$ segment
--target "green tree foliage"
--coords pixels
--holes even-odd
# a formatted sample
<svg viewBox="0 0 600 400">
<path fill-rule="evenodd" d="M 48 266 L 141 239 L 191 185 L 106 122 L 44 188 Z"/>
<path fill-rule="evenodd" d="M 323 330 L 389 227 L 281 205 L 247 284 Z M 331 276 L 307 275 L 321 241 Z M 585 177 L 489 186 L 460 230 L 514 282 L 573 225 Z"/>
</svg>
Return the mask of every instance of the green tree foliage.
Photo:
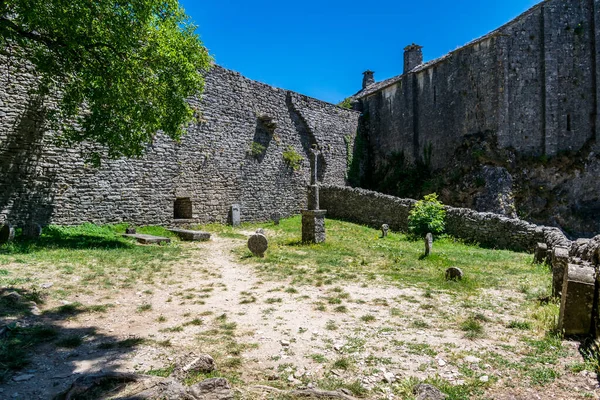
<svg viewBox="0 0 600 400">
<path fill-rule="evenodd" d="M 438 199 L 437 194 L 433 193 L 425 196 L 423 200 L 417 201 L 414 207 L 410 210 L 408 218 L 408 227 L 411 234 L 418 237 L 424 237 L 427 233 L 440 234 L 444 232 L 445 226 L 445 220 L 446 212 L 443 205 Z"/>
<path fill-rule="evenodd" d="M 194 118 L 194 111 L 186 99 L 201 92 L 205 83 L 201 73 L 210 67 L 211 59 L 195 31 L 196 26 L 192 24 L 177 0 L 0 0 L 0 50 L 12 57 L 26 59 L 34 65 L 40 79 L 40 94 L 61 93 L 58 106 L 48 112 L 49 121 L 61 132 L 57 139 L 64 145 L 72 145 L 85 140 L 105 145 L 109 157 L 140 156 L 159 130 L 177 141 L 184 132 L 184 126 Z M 99 162 L 99 154 L 94 157 Z"/>
</svg>

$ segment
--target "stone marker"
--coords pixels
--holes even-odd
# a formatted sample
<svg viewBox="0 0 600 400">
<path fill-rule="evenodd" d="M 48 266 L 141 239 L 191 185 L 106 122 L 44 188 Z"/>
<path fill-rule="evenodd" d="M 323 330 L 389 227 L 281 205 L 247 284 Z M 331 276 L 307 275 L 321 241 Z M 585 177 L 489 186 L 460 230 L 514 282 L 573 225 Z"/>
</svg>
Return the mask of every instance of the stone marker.
<svg viewBox="0 0 600 400">
<path fill-rule="evenodd" d="M 552 297 L 560 297 L 563 285 L 564 279 L 564 275 L 568 265 L 569 259 L 569 249 L 565 247 L 557 247 L 553 249 L 552 260 L 552 272 L 553 276 L 552 289 Z"/>
<path fill-rule="evenodd" d="M 181 240 L 186 241 L 207 241 L 211 239 L 211 234 L 207 232 L 192 230 L 187 230 L 183 229 L 174 228 L 168 230 L 177 235 Z"/>
<path fill-rule="evenodd" d="M 258 234 L 266 235 L 265 234 L 265 232 L 263 228 L 258 228 L 260 229 L 257 229 L 255 233 Z"/>
<path fill-rule="evenodd" d="M 562 291 L 562 297 L 558 325 L 558 329 L 566 335 L 586 335 L 591 332 L 592 324 L 592 310 L 594 298 L 595 282 L 595 269 L 591 267 L 572 264 L 568 264 L 565 273 Z"/>
<path fill-rule="evenodd" d="M 427 233 L 427 234 L 424 240 L 425 244 L 425 256 L 429 256 L 431 254 L 433 243 L 433 236 L 431 233 Z"/>
<path fill-rule="evenodd" d="M 29 223 L 24 226 L 22 232 L 23 237 L 34 240 L 39 239 L 42 233 L 42 228 L 39 224 L 33 223 Z"/>
<path fill-rule="evenodd" d="M 121 236 L 126 237 L 128 237 L 136 239 L 139 243 L 144 244 L 157 244 L 170 243 L 171 239 L 164 237 L 155 236 L 151 235 L 143 234 L 124 234 Z"/>
<path fill-rule="evenodd" d="M 275 212 L 271 214 L 271 220 L 273 221 L 274 225 L 279 225 L 281 216 L 280 213 L 276 212 Z"/>
<path fill-rule="evenodd" d="M 534 263 L 537 264 L 543 264 L 547 257 L 548 248 L 547 244 L 543 243 L 537 243 L 534 256 Z"/>
<path fill-rule="evenodd" d="M 382 238 L 383 238 L 387 237 L 389 229 L 389 225 L 387 224 L 383 224 L 381 227 L 382 234 Z"/>
<path fill-rule="evenodd" d="M 10 242 L 14 239 L 15 235 L 15 231 L 13 226 L 12 225 L 8 223 L 4 223 L 0 228 L 0 244 L 2 244 Z"/>
<path fill-rule="evenodd" d="M 463 277 L 463 273 L 461 269 L 456 267 L 451 267 L 446 270 L 445 275 L 446 280 L 461 280 Z"/>
<path fill-rule="evenodd" d="M 264 253 L 265 253 L 268 247 L 268 240 L 264 235 L 259 233 L 255 233 L 255 234 L 251 236 L 248 240 L 248 248 L 255 256 L 260 257 L 264 257 Z"/>
<path fill-rule="evenodd" d="M 136 233 L 136 228 L 134 227 L 127 227 L 126 230 L 126 234 L 136 234 L 137 232 Z"/>
<path fill-rule="evenodd" d="M 239 226 L 241 222 L 241 206 L 238 204 L 235 204 L 231 205 L 231 222 L 233 227 Z"/>
</svg>

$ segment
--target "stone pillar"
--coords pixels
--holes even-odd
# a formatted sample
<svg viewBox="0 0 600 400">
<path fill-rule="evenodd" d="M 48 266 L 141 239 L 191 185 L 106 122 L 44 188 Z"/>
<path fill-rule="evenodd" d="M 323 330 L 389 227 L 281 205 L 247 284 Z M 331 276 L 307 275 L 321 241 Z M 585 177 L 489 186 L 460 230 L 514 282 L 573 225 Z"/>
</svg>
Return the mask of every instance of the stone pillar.
<svg viewBox="0 0 600 400">
<path fill-rule="evenodd" d="M 320 206 L 319 203 L 319 186 L 317 185 L 310 185 L 308 189 L 308 209 L 311 210 L 318 210 Z"/>
<path fill-rule="evenodd" d="M 542 264 L 547 258 L 548 247 L 547 244 L 543 243 L 537 243 L 534 258 L 534 263 L 538 264 Z"/>
<path fill-rule="evenodd" d="M 595 269 L 592 267 L 568 264 L 564 278 L 560 311 L 559 315 L 558 328 L 565 335 L 586 335 L 590 333 L 592 326 L 592 308 L 594 299 L 595 283 Z"/>
<path fill-rule="evenodd" d="M 326 210 L 302 210 L 302 243 L 320 243 L 325 242 L 326 237 L 325 228 L 325 218 Z"/>
<path fill-rule="evenodd" d="M 404 66 L 403 73 L 408 73 L 417 66 L 423 63 L 422 47 L 414 43 L 404 48 Z"/>
<path fill-rule="evenodd" d="M 362 85 L 362 89 L 364 89 L 371 85 L 375 83 L 374 75 L 374 71 L 366 70 L 368 71 L 363 72 L 363 78 Z"/>
<path fill-rule="evenodd" d="M 557 247 L 553 249 L 552 260 L 552 272 L 553 276 L 552 289 L 552 297 L 560 297 L 564 279 L 564 275 L 568 265 L 569 259 L 569 249 L 565 247 Z"/>
</svg>

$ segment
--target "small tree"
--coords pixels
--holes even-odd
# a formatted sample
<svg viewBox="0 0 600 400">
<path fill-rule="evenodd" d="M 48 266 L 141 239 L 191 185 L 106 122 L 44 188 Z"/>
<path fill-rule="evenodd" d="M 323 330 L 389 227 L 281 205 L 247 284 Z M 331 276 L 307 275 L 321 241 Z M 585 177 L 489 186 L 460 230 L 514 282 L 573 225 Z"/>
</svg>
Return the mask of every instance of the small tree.
<svg viewBox="0 0 600 400">
<path fill-rule="evenodd" d="M 414 207 L 410 210 L 408 218 L 408 228 L 410 233 L 417 237 L 424 237 L 427 233 L 440 234 L 444 232 L 445 226 L 445 220 L 446 212 L 443 205 L 438 199 L 437 194 L 434 193 L 423 197 L 425 199 L 417 201 Z"/>
</svg>

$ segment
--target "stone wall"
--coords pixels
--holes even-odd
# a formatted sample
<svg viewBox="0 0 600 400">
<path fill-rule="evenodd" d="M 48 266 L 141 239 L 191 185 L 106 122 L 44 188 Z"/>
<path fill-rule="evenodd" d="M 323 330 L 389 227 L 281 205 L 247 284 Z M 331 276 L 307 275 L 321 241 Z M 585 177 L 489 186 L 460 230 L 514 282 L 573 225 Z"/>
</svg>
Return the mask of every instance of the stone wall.
<svg viewBox="0 0 600 400">
<path fill-rule="evenodd" d="M 372 154 L 376 160 L 395 152 L 403 152 L 410 162 L 422 158 L 426 148 L 431 147 L 431 159 L 434 169 L 447 165 L 464 136 L 487 131 L 495 131 L 500 146 L 514 148 L 520 153 L 532 156 L 554 155 L 562 151 L 577 150 L 597 135 L 596 121 L 598 82 L 598 32 L 596 25 L 600 0 L 551 0 L 541 3 L 501 28 L 438 59 L 421 65 L 402 75 L 383 82 L 358 93 L 364 113 L 368 115 Z"/>
<path fill-rule="evenodd" d="M 537 223 L 559 226 L 574 236 L 592 236 L 600 231 L 600 185 L 593 178 L 600 169 L 600 71 L 600 0 L 547 0 L 537 5 L 500 28 L 438 59 L 419 65 L 400 75 L 368 86 L 354 96 L 363 114 L 364 137 L 368 140 L 368 167 L 361 183 L 362 187 L 407 197 L 418 197 L 436 190 L 446 204 L 495 212 L 505 208 Z M 491 205 L 480 199 L 483 186 L 493 184 L 484 178 L 485 166 L 505 168 L 508 181 L 514 182 L 514 193 L 491 193 L 491 199 L 500 196 L 515 199 L 516 209 Z M 415 166 L 432 172 L 420 181 L 424 186 L 407 185 L 401 171 Z"/>
<path fill-rule="evenodd" d="M 32 221 L 44 224 L 114 223 L 123 221 L 135 224 L 173 224 L 175 201 L 190 198 L 192 205 L 192 219 L 196 222 L 227 222 L 230 204 L 241 204 L 242 221 L 267 220 L 275 210 L 284 216 L 298 213 L 306 204 L 306 189 L 309 173 L 308 150 L 314 143 L 323 149 L 323 163 L 326 167 L 320 174 L 320 181 L 330 184 L 345 184 L 348 157 L 345 137 L 355 137 L 358 113 L 294 93 L 247 79 L 237 73 L 215 65 L 206 77 L 206 88 L 203 97 L 189 101 L 200 110 L 198 122 L 189 127 L 187 135 L 178 144 L 158 134 L 142 159 L 104 160 L 100 169 L 87 166 L 81 156 L 82 147 L 68 149 L 56 147 L 43 118 L 43 106 L 49 100 L 36 98 L 29 90 L 35 87 L 35 71 L 4 53 L 0 58 L 0 221 L 7 220 L 15 224 Z M 299 172 L 290 168 L 281 156 L 290 147 L 304 158 Z M 253 141 L 265 147 L 263 152 L 252 155 L 250 151 Z"/>
<path fill-rule="evenodd" d="M 480 213 L 469 209 L 446 207 L 446 232 L 452 236 L 489 247 L 522 251 L 533 251 L 537 243 L 546 243 L 550 249 L 559 246 L 570 247 L 571 243 L 558 228 L 534 225 L 518 219 L 512 219 L 490 213 Z M 408 214 L 415 201 L 411 199 L 403 199 L 367 190 L 340 186 L 322 186 L 320 194 L 321 209 L 327 209 L 327 217 L 345 220 L 378 228 L 384 223 L 389 225 L 391 229 L 404 232 L 408 230 Z"/>
</svg>

